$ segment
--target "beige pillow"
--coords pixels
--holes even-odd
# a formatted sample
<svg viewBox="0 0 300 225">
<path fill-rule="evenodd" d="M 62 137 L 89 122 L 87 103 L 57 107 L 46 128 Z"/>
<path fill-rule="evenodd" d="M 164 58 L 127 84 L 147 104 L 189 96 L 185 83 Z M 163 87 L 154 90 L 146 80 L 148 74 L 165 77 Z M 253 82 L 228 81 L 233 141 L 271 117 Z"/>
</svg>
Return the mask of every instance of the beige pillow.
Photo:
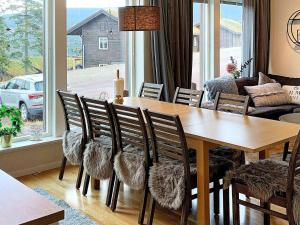
<svg viewBox="0 0 300 225">
<path fill-rule="evenodd" d="M 283 86 L 282 87 L 282 88 L 289 97 L 290 99 L 290 103 L 297 104 L 299 104 L 300 106 L 300 86 L 293 86 L 285 85 Z"/>
<path fill-rule="evenodd" d="M 276 83 L 276 80 L 269 78 L 268 76 L 261 72 L 259 72 L 259 78 L 258 85 L 263 85 L 269 83 Z"/>
<path fill-rule="evenodd" d="M 282 105 L 290 103 L 288 95 L 286 94 L 279 83 L 269 83 L 267 84 L 255 86 L 245 86 L 245 89 L 253 100 L 255 107 L 272 106 Z"/>
</svg>

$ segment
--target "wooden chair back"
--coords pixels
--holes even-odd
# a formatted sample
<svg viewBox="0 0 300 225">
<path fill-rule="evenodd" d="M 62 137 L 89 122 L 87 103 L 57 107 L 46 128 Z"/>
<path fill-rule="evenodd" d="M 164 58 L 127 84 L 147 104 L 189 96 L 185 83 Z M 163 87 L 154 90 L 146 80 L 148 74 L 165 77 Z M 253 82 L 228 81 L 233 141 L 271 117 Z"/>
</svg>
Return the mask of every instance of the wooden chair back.
<svg viewBox="0 0 300 225">
<path fill-rule="evenodd" d="M 142 83 L 138 96 L 142 98 L 147 98 L 157 100 L 161 100 L 162 96 L 163 86 L 165 85 L 161 84 L 145 83 Z"/>
<path fill-rule="evenodd" d="M 140 108 L 124 106 L 122 105 L 113 104 L 111 108 L 112 108 L 112 113 L 115 125 L 117 141 L 118 149 L 119 151 L 123 151 L 123 150 L 126 145 L 130 145 L 139 149 L 144 152 L 145 156 L 146 166 L 148 167 L 150 164 L 149 144 L 147 131 L 143 116 Z"/>
<path fill-rule="evenodd" d="M 157 164 L 160 160 L 160 157 L 166 157 L 173 160 L 179 161 L 183 162 L 185 174 L 187 179 L 186 181 L 190 186 L 190 173 L 189 156 L 187 144 L 185 134 L 182 126 L 181 121 L 178 115 L 174 115 L 176 116 L 152 112 L 144 109 L 144 114 L 149 128 L 149 132 L 153 146 L 153 162 Z"/>
<path fill-rule="evenodd" d="M 173 103 L 177 103 L 191 106 L 199 108 L 201 107 L 202 99 L 203 99 L 204 91 L 187 89 L 177 87 L 175 93 L 173 100 Z"/>
<path fill-rule="evenodd" d="M 79 98 L 77 94 L 73 93 L 65 92 L 66 91 L 57 90 L 57 93 L 61 102 L 64 111 L 65 125 L 65 129 L 69 131 L 72 126 L 75 127 L 82 128 L 83 138 L 85 138 L 86 140 L 87 132 L 86 124 L 84 114 L 80 99 Z"/>
<path fill-rule="evenodd" d="M 112 114 L 110 104 L 106 101 L 97 100 L 83 97 L 80 98 L 82 103 L 84 112 L 86 116 L 86 119 L 88 127 L 88 139 L 90 140 L 102 136 L 110 137 L 112 140 L 112 146 L 116 148 L 116 141 L 115 128 Z"/>
<path fill-rule="evenodd" d="M 293 205 L 294 200 L 293 202 L 295 192 L 294 191 L 295 180 L 296 176 L 299 183 L 300 167 L 300 132 L 299 132 L 294 145 L 291 158 L 289 164 L 289 168 L 287 186 L 287 194 L 286 192 L 287 200 L 287 213 L 289 224 L 296 224 L 294 220 Z"/>
<path fill-rule="evenodd" d="M 220 111 L 226 111 L 238 114 L 246 115 L 248 113 L 249 101 L 250 100 L 249 96 L 245 96 L 232 94 L 227 94 L 219 92 L 218 92 L 216 96 L 214 105 L 214 109 Z"/>
</svg>

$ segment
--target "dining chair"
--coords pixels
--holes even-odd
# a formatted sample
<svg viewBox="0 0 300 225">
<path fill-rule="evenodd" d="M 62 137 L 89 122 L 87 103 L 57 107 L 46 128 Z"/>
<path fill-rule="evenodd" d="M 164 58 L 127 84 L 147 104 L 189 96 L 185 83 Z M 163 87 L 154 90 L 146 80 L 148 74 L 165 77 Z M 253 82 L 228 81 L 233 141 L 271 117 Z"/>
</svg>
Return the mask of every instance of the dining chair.
<svg viewBox="0 0 300 225">
<path fill-rule="evenodd" d="M 246 115 L 248 111 L 249 103 L 249 96 L 244 96 L 232 94 L 229 94 L 218 92 L 215 99 L 214 108 L 217 111 L 223 111 L 238 114 Z M 235 168 L 245 164 L 245 156 L 244 152 L 240 151 L 228 147 L 222 146 L 210 149 L 210 157 L 214 156 L 224 158 L 230 161 L 234 164 L 230 167 L 225 168 L 225 173 L 234 167 Z M 223 205 L 228 211 L 229 205 L 229 190 L 223 190 Z M 214 201 L 217 206 L 219 204 L 218 199 L 219 193 L 215 193 Z M 220 180 L 224 181 L 224 177 L 219 180 L 215 181 L 214 185 L 216 186 L 220 185 Z M 230 218 L 225 218 L 227 224 Z M 226 212 L 225 216 L 229 215 Z"/>
<path fill-rule="evenodd" d="M 300 133 L 299 131 L 293 150 L 289 164 L 274 160 L 261 160 L 241 167 L 229 173 L 226 179 L 232 182 L 233 215 L 234 225 L 240 225 L 240 215 L 239 206 L 241 205 L 264 213 L 264 225 L 270 225 L 270 215 L 283 219 L 288 221 L 289 225 L 294 225 L 299 224 L 300 218 L 299 219 L 300 208 L 298 204 L 300 199 L 300 182 L 299 178 L 300 170 Z M 260 205 L 239 199 L 239 194 L 243 194 L 260 200 Z M 270 209 L 270 203 L 286 209 L 286 213 L 284 214 Z"/>
<path fill-rule="evenodd" d="M 249 103 L 250 99 L 249 96 L 245 96 L 232 94 L 228 94 L 219 92 L 216 95 L 216 96 L 214 104 L 214 109 L 220 111 L 225 111 L 240 114 L 245 115 L 248 113 Z"/>
<path fill-rule="evenodd" d="M 153 149 L 153 165 L 150 169 L 149 184 L 151 196 L 148 220 L 148 225 L 153 223 L 154 214 L 156 202 L 166 208 L 177 210 L 181 207 L 182 208 L 181 219 L 181 225 L 186 225 L 191 205 L 191 200 L 197 198 L 197 194 L 191 194 L 192 189 L 197 188 L 197 180 L 196 157 L 195 151 L 188 149 L 185 134 L 180 119 L 178 115 L 170 115 L 152 112 L 148 110 L 144 110 L 144 114 L 149 128 L 149 132 Z M 225 176 L 226 168 L 231 168 L 232 162 L 216 156 L 209 157 L 210 179 L 211 184 L 215 184 L 217 181 Z M 224 214 L 226 213 L 224 220 L 229 217 L 229 204 L 226 204 L 224 208 Z M 222 188 L 219 184 L 211 188 L 210 189 L 210 193 L 214 193 Z M 215 212 L 219 211 L 219 205 L 214 205 Z M 226 220 L 225 224 L 230 222 Z"/>
<path fill-rule="evenodd" d="M 112 107 L 112 113 L 116 129 L 117 144 L 118 152 L 115 157 L 114 162 L 114 168 L 116 175 L 111 207 L 112 211 L 115 211 L 117 204 L 120 186 L 120 182 L 124 183 L 134 190 L 144 191 L 140 209 L 138 223 L 143 224 L 147 202 L 148 184 L 147 186 L 149 167 L 151 162 L 147 130 L 142 113 L 141 108 L 129 107 L 114 104 Z"/>
<path fill-rule="evenodd" d="M 83 164 L 83 154 L 85 147 L 86 142 L 87 144 L 87 131 L 86 124 L 82 107 L 80 100 L 77 94 L 67 92 L 59 90 L 56 90 L 63 108 L 65 121 L 65 131 L 63 139 L 63 145 L 64 155 L 62 161 L 59 175 L 59 179 L 62 180 L 64 175 L 65 167 L 68 160 L 73 164 L 77 164 L 80 166 L 78 172 L 76 184 L 76 188 L 78 189 L 80 188 L 84 169 Z"/>
<path fill-rule="evenodd" d="M 162 98 L 162 93 L 164 85 L 162 84 L 146 83 L 142 83 L 141 87 L 140 88 L 139 94 L 138 96 L 142 98 L 147 98 L 156 100 L 160 101 Z"/>
<path fill-rule="evenodd" d="M 173 102 L 173 103 L 177 103 L 191 106 L 199 108 L 201 107 L 202 99 L 203 99 L 204 91 L 198 90 L 194 90 L 181 88 L 177 87 L 174 95 Z"/>
<path fill-rule="evenodd" d="M 106 205 L 110 206 L 113 188 L 115 177 L 115 173 L 113 169 L 113 159 L 117 149 L 115 130 L 110 104 L 106 101 L 102 101 L 83 97 L 80 97 L 86 118 L 87 123 L 87 127 L 88 139 L 85 152 L 84 153 L 84 166 L 86 173 L 83 190 L 84 197 L 87 193 L 89 185 L 90 177 L 99 180 L 104 180 L 109 178 L 109 183 L 107 196 L 106 201 Z"/>
</svg>

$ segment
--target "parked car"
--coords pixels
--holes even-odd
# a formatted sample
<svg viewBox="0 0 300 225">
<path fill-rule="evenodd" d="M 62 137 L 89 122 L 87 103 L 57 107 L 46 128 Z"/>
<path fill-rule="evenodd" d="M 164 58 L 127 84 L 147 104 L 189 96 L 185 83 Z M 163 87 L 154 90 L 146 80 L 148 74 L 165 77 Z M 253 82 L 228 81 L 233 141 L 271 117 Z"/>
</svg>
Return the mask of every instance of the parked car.
<svg viewBox="0 0 300 225">
<path fill-rule="evenodd" d="M 0 104 L 4 104 L 8 106 L 13 106 L 18 108 L 21 110 L 22 118 L 25 121 L 31 119 L 37 118 L 41 118 L 43 115 L 44 98 L 43 97 L 43 74 L 36 74 L 30 75 L 19 76 L 12 79 L 8 81 L 6 85 L 0 86 Z"/>
</svg>

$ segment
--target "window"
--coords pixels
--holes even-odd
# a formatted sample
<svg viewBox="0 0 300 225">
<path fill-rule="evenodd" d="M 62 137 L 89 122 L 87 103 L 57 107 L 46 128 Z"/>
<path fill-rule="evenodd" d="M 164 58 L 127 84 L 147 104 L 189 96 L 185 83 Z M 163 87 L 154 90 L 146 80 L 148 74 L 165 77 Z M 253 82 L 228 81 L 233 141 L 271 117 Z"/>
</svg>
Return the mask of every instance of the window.
<svg viewBox="0 0 300 225">
<path fill-rule="evenodd" d="M 0 70 L 1 78 L 0 82 L 7 84 L 5 88 L 0 89 L 0 95 L 1 103 L 8 106 L 13 106 L 20 109 L 24 122 L 24 126 L 19 136 L 22 137 L 29 136 L 31 132 L 30 129 L 31 125 L 38 123 L 41 129 L 44 130 L 44 115 L 45 117 L 43 93 L 38 100 L 29 97 L 34 94 L 34 90 L 30 90 L 30 80 L 34 80 L 38 79 L 42 84 L 44 80 L 44 29 L 44 7 L 48 0 L 12 0 L 0 5 Z"/>
<path fill-rule="evenodd" d="M 108 50 L 108 38 L 106 37 L 99 37 L 99 50 Z"/>
<path fill-rule="evenodd" d="M 228 1 L 221 1 L 220 8 L 220 76 L 227 75 L 231 75 L 227 70 L 227 66 L 233 60 L 237 66 L 237 70 L 239 70 L 241 66 L 242 60 L 242 16 L 243 12 L 242 5 L 242 0 L 234 0 Z"/>
<path fill-rule="evenodd" d="M 113 97 L 113 80 L 115 79 L 117 70 L 120 70 L 120 76 L 126 80 L 127 74 L 127 32 L 120 32 L 118 26 L 118 7 L 122 7 L 126 5 L 126 0 L 110 1 L 89 1 L 88 6 L 81 0 L 67 0 L 67 60 L 68 64 L 67 85 L 67 90 L 76 93 L 81 96 L 98 99 L 107 99 Z"/>
</svg>

